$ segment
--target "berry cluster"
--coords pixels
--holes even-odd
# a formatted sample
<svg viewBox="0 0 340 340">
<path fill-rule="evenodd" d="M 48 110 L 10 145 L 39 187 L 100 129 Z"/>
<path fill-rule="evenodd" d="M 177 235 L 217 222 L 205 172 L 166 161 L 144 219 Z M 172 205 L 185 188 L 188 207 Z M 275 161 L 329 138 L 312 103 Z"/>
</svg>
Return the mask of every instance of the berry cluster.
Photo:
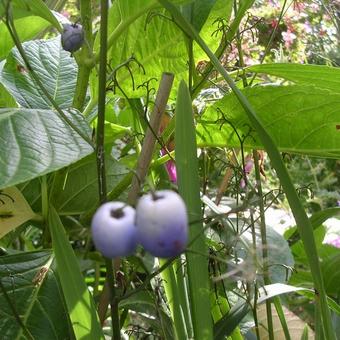
<svg viewBox="0 0 340 340">
<path fill-rule="evenodd" d="M 104 203 L 95 213 L 92 220 L 92 234 L 94 243 L 97 249 L 106 257 L 111 258 L 131 255 L 139 243 L 154 256 L 164 258 L 177 256 L 185 250 L 188 239 L 188 218 L 185 204 L 181 197 L 173 191 L 167 190 L 161 190 L 141 197 L 137 205 L 136 210 L 122 202 L 112 202 Z"/>
</svg>

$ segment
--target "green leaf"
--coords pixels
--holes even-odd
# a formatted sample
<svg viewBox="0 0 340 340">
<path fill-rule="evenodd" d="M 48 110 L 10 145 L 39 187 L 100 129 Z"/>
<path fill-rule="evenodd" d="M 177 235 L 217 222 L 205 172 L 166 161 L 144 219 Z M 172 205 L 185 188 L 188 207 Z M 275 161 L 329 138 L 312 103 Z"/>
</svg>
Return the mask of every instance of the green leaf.
<svg viewBox="0 0 340 340">
<path fill-rule="evenodd" d="M 319 227 L 327 220 L 332 217 L 340 215 L 340 207 L 333 207 L 335 208 L 330 208 L 319 211 L 313 214 L 309 219 L 314 230 Z M 285 231 L 284 235 L 288 242 L 291 246 L 300 240 L 300 236 L 296 226 L 295 226 Z"/>
<path fill-rule="evenodd" d="M 192 16 L 193 20 L 193 24 L 198 32 L 200 30 L 200 35 L 211 49 L 216 50 L 221 42 L 223 32 L 219 30 L 220 19 L 224 19 L 224 23 L 229 23 L 233 3 L 232 1 L 218 0 L 211 0 L 207 1 L 203 0 L 195 1 L 194 12 Z M 196 42 L 194 42 L 194 54 L 195 62 L 197 63 L 203 60 L 207 60 L 207 56 L 202 50 Z M 202 23 L 203 27 L 199 27 Z"/>
<path fill-rule="evenodd" d="M 21 18 L 15 20 L 14 23 L 16 30 L 21 42 L 27 41 L 33 38 L 38 34 L 48 27 L 51 24 L 44 19 L 40 17 L 32 16 Z M 0 34 L 1 38 L 0 51 L 0 60 L 6 58 L 6 57 L 10 51 L 15 45 L 9 32 L 4 22 L 0 22 Z"/>
<path fill-rule="evenodd" d="M 289 279 L 291 272 L 288 268 L 294 267 L 294 259 L 291 251 L 286 240 L 284 239 L 282 235 L 276 232 L 274 228 L 267 226 L 266 231 L 267 231 L 268 253 L 268 258 L 269 274 L 271 283 L 284 283 Z M 257 246 L 257 253 L 258 258 L 261 258 L 262 252 L 261 240 L 257 238 L 258 245 Z M 251 258 L 248 258 L 249 263 L 252 263 Z M 254 256 L 253 254 L 249 254 L 249 256 Z M 254 268 L 254 272 L 256 272 L 256 268 Z"/>
<path fill-rule="evenodd" d="M 179 86 L 176 105 L 176 117 L 175 140 L 176 163 L 178 176 L 178 185 L 179 191 L 186 204 L 189 216 L 189 222 L 198 221 L 202 221 L 202 213 L 200 195 L 200 184 L 198 170 L 197 148 L 195 137 L 195 128 L 193 118 L 192 105 L 189 91 L 184 81 L 181 81 Z M 212 323 L 210 309 L 206 307 L 210 305 L 210 291 L 208 273 L 208 259 L 201 254 L 208 254 L 202 222 L 197 222 L 190 225 L 189 239 L 192 243 L 189 249 L 193 249 L 193 253 L 189 252 L 186 253 L 188 271 L 188 275 L 192 321 L 195 339 L 212 339 Z"/>
<path fill-rule="evenodd" d="M 186 6 L 184 6 L 184 11 L 183 15 L 186 16 L 185 14 L 189 12 L 191 18 L 187 18 L 192 24 L 197 31 L 199 32 L 208 18 L 210 13 L 216 2 L 216 0 L 196 0 Z M 189 9 L 189 11 L 186 10 Z"/>
<path fill-rule="evenodd" d="M 59 214 L 68 215 L 76 215 L 84 213 L 96 206 L 98 203 L 98 179 L 96 162 L 94 153 L 71 166 L 60 171 L 56 176 L 54 185 L 50 197 L 51 201 L 55 207 Z M 108 155 L 105 162 L 106 174 L 106 183 L 108 192 L 110 192 L 122 179 L 129 171 Z"/>
<path fill-rule="evenodd" d="M 314 156 L 340 158 L 340 134 L 337 127 L 339 123 L 338 108 L 340 101 L 340 95 L 327 90 L 323 90 L 310 86 L 266 86 L 249 88 L 242 91 L 258 114 L 266 130 L 270 134 L 280 151 L 305 154 Z M 237 98 L 233 93 L 226 96 L 207 109 L 199 122 L 197 129 L 198 141 L 199 146 L 219 146 L 240 147 L 240 142 L 234 129 L 234 127 L 241 138 L 245 138 L 243 147 L 259 149 L 263 148 L 258 135 L 254 131 L 251 124 Z"/>
<path fill-rule="evenodd" d="M 92 147 L 83 140 L 55 111 L 18 108 L 19 109 L 0 109 L 0 189 L 15 185 L 56 170 L 75 162 L 93 152 Z M 90 135 L 90 131 L 88 125 L 82 116 L 74 110 L 71 112 L 65 112 L 69 119 L 86 135 Z"/>
<path fill-rule="evenodd" d="M 0 257 L 0 279 L 14 308 L 29 332 L 30 332 L 34 339 L 71 339 L 73 334 L 68 315 L 61 291 L 60 285 L 53 267 L 54 257 L 52 253 L 48 251 L 40 251 L 36 252 L 22 253 Z M 25 338 L 22 329 L 16 320 L 10 307 L 0 286 L 0 333 L 2 339 L 21 339 Z"/>
<path fill-rule="evenodd" d="M 215 323 L 214 328 L 214 335 L 213 340 L 225 340 L 226 336 L 231 335 L 234 330 L 238 327 L 243 318 L 247 315 L 250 310 L 250 305 L 246 302 L 242 301 L 235 304 L 225 316 Z"/>
<path fill-rule="evenodd" d="M 76 257 L 67 237 L 63 226 L 57 213 L 54 208 L 50 206 L 48 222 L 52 239 L 53 248 L 57 264 L 57 268 L 63 292 L 75 335 L 77 339 L 104 339 L 99 320 L 92 297 L 86 285 L 83 277 Z"/>
<path fill-rule="evenodd" d="M 17 107 L 17 105 L 14 99 L 11 95 L 1 83 L 1 80 L 0 81 L 0 108 L 7 107 Z M 2 71 L 4 64 L 5 66 L 5 61 L 1 61 L 0 64 L 0 76 Z M 1 76 L 0 78 L 1 79 Z"/>
<path fill-rule="evenodd" d="M 21 18 L 29 16 L 38 16 L 44 19 L 52 24 L 56 28 L 60 31 L 62 30 L 61 26 L 56 18 L 46 5 L 44 1 L 40 0 L 10 0 L 9 3 L 10 3 L 9 10 L 11 11 L 10 14 L 15 18 Z M 5 18 L 7 7 L 8 1 L 0 0 L 0 18 L 4 16 Z"/>
<path fill-rule="evenodd" d="M 76 84 L 77 72 L 77 64 L 70 54 L 62 49 L 59 36 L 48 40 L 36 40 L 23 43 L 23 47 L 30 63 L 34 71 L 42 82 L 45 88 L 61 108 L 67 108 L 71 107 Z M 0 75 L 0 81 L 13 96 L 22 107 L 28 108 L 49 109 L 53 107 L 47 98 L 43 95 L 26 68 L 20 54 L 15 47 L 9 55 Z"/>
<path fill-rule="evenodd" d="M 327 294 L 333 296 L 337 296 L 340 292 L 340 284 L 339 286 L 340 278 L 340 251 L 339 249 L 338 253 L 330 257 L 324 258 L 322 262 L 321 269 L 324 277 L 325 287 Z"/>
<path fill-rule="evenodd" d="M 247 68 L 247 70 L 271 75 L 286 79 L 294 82 L 297 84 L 309 85 L 313 85 L 319 88 L 328 89 L 338 93 L 340 92 L 340 69 L 335 67 L 331 67 L 323 65 L 310 65 L 286 63 L 278 63 L 276 64 L 269 64 L 255 65 Z"/>
</svg>

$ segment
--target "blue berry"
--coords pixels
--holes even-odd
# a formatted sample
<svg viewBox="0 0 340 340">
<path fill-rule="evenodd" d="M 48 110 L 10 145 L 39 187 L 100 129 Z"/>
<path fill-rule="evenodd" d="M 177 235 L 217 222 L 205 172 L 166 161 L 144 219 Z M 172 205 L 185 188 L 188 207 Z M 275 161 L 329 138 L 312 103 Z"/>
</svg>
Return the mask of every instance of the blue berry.
<svg viewBox="0 0 340 340">
<path fill-rule="evenodd" d="M 147 251 L 149 251 L 153 256 L 164 258 L 176 256 L 183 252 L 187 246 L 188 238 L 188 220 L 186 207 L 184 202 L 180 196 L 176 192 L 168 190 L 157 191 L 153 194 L 148 194 L 141 197 L 137 205 L 136 212 L 136 220 L 137 236 L 139 241 Z"/>
<path fill-rule="evenodd" d="M 135 217 L 135 209 L 122 202 L 107 202 L 100 206 L 93 217 L 91 225 L 93 241 L 96 247 L 105 257 L 110 258 L 126 256 L 131 255 L 135 250 L 137 242 L 136 236 Z"/>
<path fill-rule="evenodd" d="M 63 49 L 70 52 L 74 52 L 80 49 L 84 42 L 84 34 L 82 26 L 79 24 L 63 24 L 64 30 L 61 36 L 61 42 Z"/>
</svg>

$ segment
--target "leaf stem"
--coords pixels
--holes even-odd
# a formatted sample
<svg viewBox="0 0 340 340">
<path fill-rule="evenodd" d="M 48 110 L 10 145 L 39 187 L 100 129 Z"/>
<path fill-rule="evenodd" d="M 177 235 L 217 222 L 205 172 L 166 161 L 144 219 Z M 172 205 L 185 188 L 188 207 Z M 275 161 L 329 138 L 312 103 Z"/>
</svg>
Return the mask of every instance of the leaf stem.
<svg viewBox="0 0 340 340">
<path fill-rule="evenodd" d="M 105 117 L 106 91 L 106 79 L 107 57 L 107 40 L 108 18 L 108 0 L 101 0 L 101 15 L 100 38 L 99 72 L 98 97 L 98 110 L 96 148 L 97 169 L 98 175 L 99 200 L 101 204 L 107 201 L 107 197 L 106 177 L 105 164 L 104 133 Z M 109 300 L 111 308 L 112 330 L 113 334 L 112 339 L 116 340 L 120 340 L 120 325 L 118 304 L 115 289 L 115 281 L 113 271 L 112 259 L 105 259 L 106 267 L 107 282 L 109 287 Z"/>
<path fill-rule="evenodd" d="M 84 31 L 85 43 L 80 51 L 77 59 L 78 67 L 77 81 L 75 93 L 73 100 L 73 107 L 81 111 L 83 109 L 86 97 L 87 90 L 90 74 L 92 68 L 95 64 L 91 67 L 87 61 L 93 57 L 93 50 L 92 52 L 93 45 L 92 22 L 92 10 L 91 1 L 85 0 L 80 0 L 80 9 L 81 21 Z"/>
</svg>

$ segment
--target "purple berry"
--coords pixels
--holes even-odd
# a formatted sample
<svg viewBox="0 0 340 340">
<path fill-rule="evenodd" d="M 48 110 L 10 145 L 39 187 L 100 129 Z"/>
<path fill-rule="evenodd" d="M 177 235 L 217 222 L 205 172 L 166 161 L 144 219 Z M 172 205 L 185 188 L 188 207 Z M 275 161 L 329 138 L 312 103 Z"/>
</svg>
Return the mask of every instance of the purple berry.
<svg viewBox="0 0 340 340">
<path fill-rule="evenodd" d="M 79 24 L 63 24 L 64 30 L 61 36 L 61 42 L 63 49 L 70 52 L 74 52 L 80 49 L 83 44 L 84 40 L 84 34 L 82 26 Z"/>
<path fill-rule="evenodd" d="M 110 258 L 126 256 L 131 255 L 134 251 L 136 247 L 135 209 L 122 202 L 108 202 L 100 206 L 94 215 L 91 224 L 93 241 L 96 247 L 105 257 Z"/>
<path fill-rule="evenodd" d="M 136 219 L 137 235 L 138 239 L 145 249 L 155 256 L 163 258 L 177 256 L 185 250 L 188 240 L 188 220 L 186 207 L 184 201 L 176 192 L 168 190 L 162 190 L 154 193 L 142 196 L 139 201 L 136 210 Z"/>
</svg>

